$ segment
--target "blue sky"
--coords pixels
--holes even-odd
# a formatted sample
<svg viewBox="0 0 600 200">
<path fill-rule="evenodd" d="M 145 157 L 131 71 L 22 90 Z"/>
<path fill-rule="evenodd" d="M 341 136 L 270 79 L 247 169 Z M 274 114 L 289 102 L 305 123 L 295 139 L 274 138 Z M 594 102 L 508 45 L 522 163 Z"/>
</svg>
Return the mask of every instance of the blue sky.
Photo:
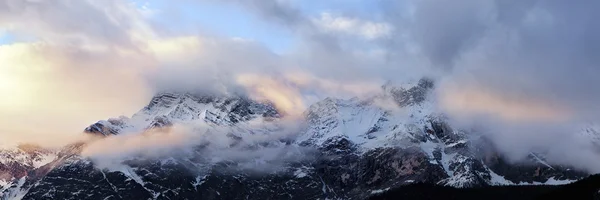
<svg viewBox="0 0 600 200">
<path fill-rule="evenodd" d="M 299 6 L 303 11 L 312 15 L 317 15 L 322 12 L 326 11 L 331 12 L 338 12 L 342 11 L 346 12 L 350 12 L 354 15 L 368 18 L 372 16 L 379 8 L 378 0 L 297 0 Z"/>
<path fill-rule="evenodd" d="M 221 1 L 199 1 L 195 3 L 191 3 L 172 5 L 165 1 L 159 0 L 151 0 L 149 1 L 137 1 L 137 5 L 145 5 L 149 8 L 155 10 L 160 10 L 154 19 L 162 23 L 168 23 L 169 27 L 186 29 L 199 30 L 221 36 L 232 37 L 238 37 L 256 41 L 275 52 L 284 52 L 294 44 L 294 33 L 280 25 L 265 20 L 241 6 Z M 362 18 L 374 18 L 373 14 L 378 8 L 377 0 L 330 0 L 326 1 L 318 0 L 293 0 L 292 3 L 306 15 L 318 17 L 322 12 L 345 13 L 351 13 Z M 177 14 L 177 17 L 167 16 Z"/>
<path fill-rule="evenodd" d="M 257 16 L 238 6 L 231 4 L 204 1 L 196 4 L 181 4 L 176 6 L 167 4 L 170 2 L 159 0 L 152 0 L 148 1 L 132 1 L 141 7 L 145 6 L 150 9 L 160 11 L 152 19 L 173 29 L 182 29 L 192 32 L 196 32 L 200 31 L 204 33 L 214 34 L 219 36 L 232 37 L 237 37 L 256 41 L 266 46 L 270 49 L 276 52 L 283 52 L 292 45 L 294 37 L 291 32 L 280 27 L 274 24 L 269 23 L 261 19 Z M 8 32 L 0 29 L 0 45 L 10 44 L 21 40 Z M 175 14 L 180 15 L 176 17 L 168 16 Z"/>
<path fill-rule="evenodd" d="M 14 39 L 11 34 L 8 33 L 1 30 L 0 31 L 0 45 L 9 44 L 13 42 L 14 40 Z"/>
<path fill-rule="evenodd" d="M 283 51 L 289 47 L 293 41 L 293 37 L 289 31 L 282 29 L 276 25 L 265 22 L 261 20 L 256 16 L 240 8 L 225 4 L 219 4 L 203 3 L 203 5 L 189 8 L 182 10 L 188 19 L 197 23 L 202 28 L 229 37 L 237 37 L 254 40 L 258 41 L 276 52 Z"/>
<path fill-rule="evenodd" d="M 16 34 L 10 31 L 4 31 L 0 29 L 0 45 L 5 45 L 12 44 L 18 42 L 29 42 L 34 41 L 37 39 L 36 38 L 30 35 L 18 34 Z"/>
<path fill-rule="evenodd" d="M 237 37 L 256 41 L 266 46 L 276 52 L 282 52 L 289 48 L 293 42 L 293 36 L 291 32 L 280 27 L 274 24 L 269 23 L 261 19 L 253 13 L 251 13 L 241 7 L 232 4 L 204 1 L 194 4 L 183 4 L 176 7 L 172 5 L 167 5 L 165 1 L 153 0 L 146 2 L 146 6 L 151 9 L 160 11 L 152 18 L 160 23 L 168 24 L 169 28 L 182 29 L 193 32 L 200 31 L 205 33 L 214 34 L 227 37 Z M 164 15 L 171 15 L 174 11 L 179 16 L 173 17 Z"/>
<path fill-rule="evenodd" d="M 208 33 L 228 37 L 237 37 L 255 41 L 278 53 L 286 52 L 294 44 L 295 40 L 294 33 L 280 25 L 271 23 L 263 19 L 246 9 L 232 3 L 225 3 L 221 1 L 198 1 L 197 3 L 169 4 L 169 1 L 157 0 L 131 0 L 141 8 L 143 6 L 149 9 L 159 11 L 151 18 L 158 23 L 168 25 L 167 27 L 181 31 L 180 29 L 186 30 L 193 33 L 199 31 L 204 34 Z M 294 5 L 304 13 L 310 16 L 317 16 L 323 12 L 344 13 L 352 13 L 352 15 L 368 18 L 377 17 L 372 15 L 378 9 L 376 0 L 330 0 L 326 1 L 318 0 L 291 0 Z M 15 37 L 8 32 L 0 30 L 0 45 L 17 42 L 21 39 Z"/>
</svg>

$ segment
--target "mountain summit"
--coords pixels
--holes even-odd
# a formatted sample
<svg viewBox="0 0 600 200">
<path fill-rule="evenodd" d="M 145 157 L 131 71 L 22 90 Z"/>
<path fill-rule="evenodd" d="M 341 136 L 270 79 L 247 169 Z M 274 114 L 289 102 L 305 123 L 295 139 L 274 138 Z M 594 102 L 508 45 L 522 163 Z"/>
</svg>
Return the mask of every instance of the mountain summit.
<svg viewBox="0 0 600 200">
<path fill-rule="evenodd" d="M 187 93 L 183 94 L 171 93 L 161 93 L 154 96 L 149 104 L 130 118 L 123 117 L 100 121 L 86 128 L 84 132 L 105 136 L 114 135 L 125 132 L 138 132 L 155 128 L 177 124 L 193 123 L 200 121 L 216 125 L 232 125 L 237 123 L 251 120 L 259 117 L 264 118 L 280 118 L 279 114 L 272 104 L 257 102 L 244 97 L 230 97 L 207 95 L 202 95 Z"/>
</svg>

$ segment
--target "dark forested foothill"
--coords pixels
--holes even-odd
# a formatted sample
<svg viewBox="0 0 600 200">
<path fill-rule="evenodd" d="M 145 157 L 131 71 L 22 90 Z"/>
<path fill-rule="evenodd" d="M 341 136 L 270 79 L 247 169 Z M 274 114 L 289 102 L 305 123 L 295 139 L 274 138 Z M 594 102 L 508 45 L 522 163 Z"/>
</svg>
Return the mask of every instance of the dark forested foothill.
<svg viewBox="0 0 600 200">
<path fill-rule="evenodd" d="M 462 189 L 437 185 L 420 183 L 406 186 L 390 190 L 374 196 L 369 199 L 374 200 L 391 200 L 397 199 L 428 200 L 440 199 L 449 200 L 479 200 L 483 199 L 490 200 L 503 200 L 507 199 L 514 200 L 544 200 L 548 199 L 585 200 L 600 200 L 600 175 L 594 175 L 587 178 L 570 184 L 558 186 L 501 186 L 496 186 L 473 188 L 466 188 Z"/>
</svg>

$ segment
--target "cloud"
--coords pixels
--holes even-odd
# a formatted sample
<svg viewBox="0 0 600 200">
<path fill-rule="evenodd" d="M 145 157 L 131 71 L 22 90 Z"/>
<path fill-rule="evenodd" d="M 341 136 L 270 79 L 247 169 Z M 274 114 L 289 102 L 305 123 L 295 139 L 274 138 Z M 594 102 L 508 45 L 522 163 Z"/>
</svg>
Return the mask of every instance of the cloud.
<svg viewBox="0 0 600 200">
<path fill-rule="evenodd" d="M 171 159 L 194 160 L 196 165 L 211 165 L 221 162 L 237 162 L 238 165 L 229 170 L 242 169 L 257 172 L 271 172 L 285 169 L 287 162 L 295 162 L 310 159 L 312 149 L 285 144 L 279 140 L 285 140 L 294 135 L 303 128 L 303 124 L 296 120 L 291 121 L 283 120 L 278 122 L 251 121 L 240 126 L 254 134 L 247 132 L 240 133 L 240 127 L 217 127 L 204 123 L 176 125 L 168 128 L 150 130 L 139 133 L 130 133 L 117 135 L 112 137 L 90 140 L 83 150 L 81 155 L 92 159 L 97 167 L 117 170 L 122 166 L 122 161 L 140 159 Z M 197 172 L 198 168 L 189 170 Z M 262 134 L 268 129 L 268 134 Z M 235 135 L 239 137 L 230 136 Z"/>
<path fill-rule="evenodd" d="M 481 37 L 489 23 L 487 19 L 490 12 L 492 1 L 485 1 L 469 0 L 458 2 L 445 2 L 433 0 L 417 1 L 416 4 L 413 19 L 410 25 L 410 33 L 413 39 L 418 43 L 420 48 L 435 65 L 450 65 L 462 52 L 466 50 Z"/>
<path fill-rule="evenodd" d="M 314 24 L 324 31 L 328 32 L 345 34 L 358 36 L 368 40 L 371 40 L 389 36 L 392 29 L 391 25 L 385 23 L 368 21 L 357 18 L 353 18 L 341 16 L 337 16 L 331 13 L 324 12 L 326 13 L 321 13 L 320 17 L 312 20 Z"/>
<path fill-rule="evenodd" d="M 273 102 L 280 110 L 293 117 L 302 117 L 302 113 L 313 103 L 318 101 L 324 98 L 333 96 L 341 98 L 364 97 L 372 96 L 381 92 L 381 84 L 367 81 L 337 81 L 318 77 L 297 69 L 290 69 L 287 71 L 283 71 L 278 74 L 265 75 L 263 74 L 242 74 L 238 76 L 237 82 L 244 87 L 250 96 L 260 100 L 267 100 Z"/>
<path fill-rule="evenodd" d="M 23 139 L 40 141 L 44 143 L 48 141 L 67 143 L 72 140 L 59 141 L 46 139 L 56 136 L 66 139 L 70 137 L 77 138 L 83 127 L 101 117 L 120 115 L 132 112 L 145 102 L 149 94 L 141 79 L 135 73 L 134 68 L 119 68 L 114 65 L 122 66 L 126 63 L 133 67 L 132 63 L 142 64 L 143 62 L 132 57 L 124 58 L 114 54 L 106 53 L 75 51 L 69 47 L 51 45 L 43 43 L 0 45 L 0 93 L 4 94 L 0 101 L 0 121 L 2 121 L 2 138 L 9 137 L 15 139 L 19 136 Z"/>
<path fill-rule="evenodd" d="M 100 119 L 122 115 L 129 115 L 139 109 L 151 97 L 153 90 L 149 88 L 144 77 L 139 74 L 155 65 L 156 57 L 151 53 L 139 51 L 146 49 L 146 44 L 139 41 L 148 41 L 153 37 L 147 32 L 149 28 L 143 21 L 137 10 L 130 4 L 118 1 L 25 1 L 3 0 L 0 4 L 0 26 L 11 34 L 28 40 L 17 40 L 0 46 L 0 92 L 5 95 L 0 100 L 0 139 L 5 143 L 33 142 L 49 146 L 58 146 L 81 140 L 83 128 Z"/>
<path fill-rule="evenodd" d="M 596 65 L 598 59 L 589 52 L 598 46 L 595 33 L 599 31 L 596 26 L 595 14 L 587 12 L 600 4 L 592 1 L 587 1 L 576 5 L 566 4 L 559 1 L 472 1 L 450 2 L 428 0 L 430 1 L 406 1 L 413 13 L 400 19 L 389 19 L 395 26 L 404 27 L 409 31 L 400 31 L 395 34 L 407 34 L 411 44 L 422 57 L 431 62 L 433 66 L 451 69 L 445 75 L 447 82 L 461 90 L 463 86 L 485 92 L 508 99 L 523 99 L 527 101 L 541 101 L 550 102 L 574 113 L 579 116 L 592 117 L 598 113 L 586 112 L 597 107 L 594 101 L 600 99 L 600 95 L 592 88 L 598 79 L 593 77 L 600 69 Z"/>
<path fill-rule="evenodd" d="M 0 116 L 3 120 L 3 139 L 18 142 L 30 141 L 33 135 L 45 136 L 37 138 L 66 138 L 59 141 L 43 139 L 34 141 L 52 145 L 65 144 L 77 139 L 82 129 L 97 120 L 122 115 L 129 115 L 142 107 L 153 93 L 166 90 L 197 91 L 224 94 L 247 94 L 260 100 L 268 99 L 285 112 L 299 115 L 308 104 L 326 96 L 328 92 L 347 93 L 358 92 L 357 84 L 346 85 L 312 75 L 292 76 L 292 70 L 307 73 L 301 66 L 293 64 L 295 59 L 274 54 L 259 44 L 248 40 L 223 38 L 182 33 L 178 35 L 160 36 L 132 4 L 109 1 L 104 4 L 90 1 L 75 2 L 59 1 L 54 6 L 46 2 L 23 2 L 3 1 L 1 15 L 7 16 L 0 24 L 11 28 L 12 32 L 21 32 L 33 35 L 41 41 L 26 43 L 17 43 L 0 46 L 1 93 L 11 94 L 0 100 L 0 107 L 3 111 Z M 79 7 L 90 10 L 88 15 L 78 18 L 73 15 L 80 12 Z M 97 20 L 102 22 L 79 27 L 72 25 Z M 18 27 L 10 25 L 28 19 L 32 23 L 20 23 Z M 307 98 L 303 95 L 304 90 L 314 94 Z M 42 20 L 44 15 L 52 15 L 52 20 Z M 107 35 L 98 29 L 114 32 Z M 32 29 L 28 26 L 38 25 L 39 29 Z M 305 78 L 304 83 L 300 82 L 300 78 Z M 307 79 L 316 83 L 306 83 Z"/>
<path fill-rule="evenodd" d="M 445 85 L 437 91 L 440 91 L 439 98 L 440 106 L 446 109 L 446 112 L 459 114 L 472 115 L 494 115 L 506 121 L 525 122 L 545 121 L 546 122 L 562 122 L 571 118 L 571 113 L 566 108 L 562 108 L 561 105 L 553 104 L 545 100 L 541 99 L 522 98 L 506 96 L 502 96 L 495 92 L 472 86 L 456 86 Z"/>
<path fill-rule="evenodd" d="M 412 19 L 405 19 L 415 24 L 414 30 L 409 31 L 413 36 L 418 53 L 431 62 L 433 66 L 443 69 L 447 72 L 437 90 L 441 109 L 457 120 L 469 123 L 456 123 L 462 127 L 482 126 L 497 145 L 508 155 L 518 158 L 528 151 L 535 148 L 550 150 L 550 157 L 559 162 L 569 160 L 572 165 L 584 166 L 588 169 L 597 167 L 599 163 L 589 162 L 582 158 L 573 160 L 577 156 L 598 157 L 598 152 L 589 146 L 589 142 L 581 139 L 579 133 L 586 122 L 598 123 L 598 102 L 600 95 L 595 88 L 600 82 L 594 75 L 600 73 L 597 56 L 592 55 L 593 49 L 600 47 L 596 16 L 591 10 L 600 6 L 597 2 L 587 1 L 576 4 L 569 4 L 559 1 L 464 1 L 458 2 L 422 1 L 414 4 L 415 14 Z"/>
<path fill-rule="evenodd" d="M 281 110 L 287 114 L 295 116 L 300 116 L 306 107 L 304 99 L 298 89 L 284 80 L 278 80 L 273 77 L 257 75 L 258 74 L 246 74 L 238 76 L 237 81 L 246 87 L 249 88 L 250 96 L 255 99 L 274 102 L 278 109 Z"/>
<path fill-rule="evenodd" d="M 292 1 L 286 0 L 226 0 L 222 2 L 230 3 L 244 7 L 261 17 L 272 22 L 278 23 L 280 25 L 287 26 L 294 29 L 305 26 L 310 26 L 310 22 L 301 10 L 297 9 L 294 5 Z M 215 1 L 213 0 L 204 0 L 207 1 Z"/>
<path fill-rule="evenodd" d="M 140 13 L 135 11 L 133 7 L 125 3 L 113 0 L 105 1 L 91 1 L 87 0 L 77 1 L 62 0 L 50 1 L 46 0 L 36 1 L 2 0 L 0 3 L 0 26 L 4 26 L 19 33 L 27 34 L 48 42 L 77 44 L 102 43 L 108 46 L 123 46 L 132 47 L 134 44 L 134 37 L 148 33 L 146 25 L 140 21 L 141 16 Z"/>
</svg>

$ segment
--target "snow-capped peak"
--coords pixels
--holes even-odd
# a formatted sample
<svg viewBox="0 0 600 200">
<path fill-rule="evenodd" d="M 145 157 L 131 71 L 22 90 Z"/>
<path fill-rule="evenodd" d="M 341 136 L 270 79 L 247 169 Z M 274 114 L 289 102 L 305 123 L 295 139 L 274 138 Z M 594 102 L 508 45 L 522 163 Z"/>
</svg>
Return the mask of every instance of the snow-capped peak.
<svg viewBox="0 0 600 200">
<path fill-rule="evenodd" d="M 201 122 L 217 125 L 232 125 L 242 121 L 248 121 L 257 118 L 278 118 L 279 114 L 272 104 L 257 102 L 244 97 L 233 96 L 235 97 L 207 95 L 200 95 L 188 93 L 181 94 L 175 93 L 160 93 L 153 97 L 149 104 L 130 118 L 124 117 L 100 121 L 85 129 L 86 132 L 104 135 L 112 135 L 127 132 L 137 132 L 149 129 L 172 125 L 176 123 L 181 124 Z"/>
<path fill-rule="evenodd" d="M 416 83 L 406 83 L 399 86 L 396 86 L 389 82 L 382 86 L 382 88 L 384 91 L 384 95 L 388 95 L 392 97 L 401 107 L 418 105 L 425 101 L 430 91 L 434 88 L 434 84 L 433 80 L 426 78 L 422 78 Z"/>
<path fill-rule="evenodd" d="M 383 94 L 378 96 L 362 100 L 357 98 L 347 100 L 331 98 L 327 98 L 314 104 L 304 113 L 309 126 L 304 134 L 299 136 L 298 142 L 322 147 L 339 142 L 349 142 L 363 150 L 387 146 L 393 146 L 408 141 L 422 140 L 424 131 L 419 131 L 415 126 L 423 126 L 426 121 L 427 116 L 433 114 L 432 103 L 425 99 L 433 87 L 433 83 L 427 79 L 422 79 L 417 84 L 398 86 L 394 87 L 391 83 L 383 86 Z M 403 88 L 409 86 L 411 88 Z"/>
<path fill-rule="evenodd" d="M 299 141 L 304 142 L 309 142 L 321 147 L 323 143 L 334 138 L 345 138 L 355 143 L 361 144 L 369 138 L 368 134 L 374 130 L 377 123 L 385 116 L 386 112 L 379 108 L 363 104 L 356 99 L 346 100 L 328 98 L 311 106 L 305 113 L 309 126 L 308 130 L 304 135 L 300 136 Z"/>
</svg>

